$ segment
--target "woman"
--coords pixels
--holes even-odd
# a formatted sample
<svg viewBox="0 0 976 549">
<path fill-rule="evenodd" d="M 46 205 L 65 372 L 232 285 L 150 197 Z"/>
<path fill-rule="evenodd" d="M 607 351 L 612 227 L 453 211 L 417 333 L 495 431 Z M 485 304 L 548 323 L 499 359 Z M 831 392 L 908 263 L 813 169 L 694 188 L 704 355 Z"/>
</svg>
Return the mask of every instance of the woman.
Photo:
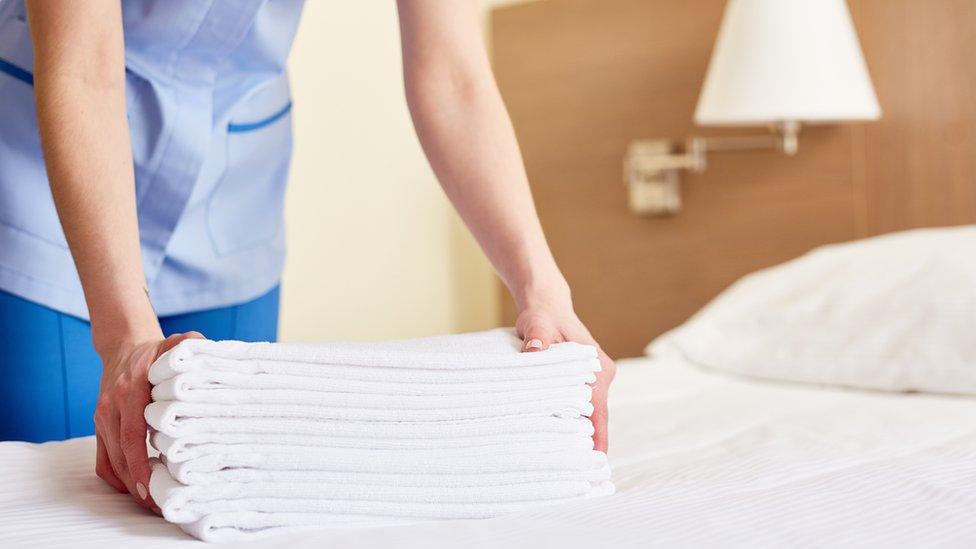
<svg viewBox="0 0 976 549">
<path fill-rule="evenodd" d="M 97 433 L 97 474 L 108 483 L 152 509 L 146 489 L 149 477 L 143 409 L 151 397 L 146 370 L 157 356 L 183 339 L 206 335 L 212 339 L 273 340 L 276 333 L 279 277 L 283 258 L 282 199 L 290 153 L 290 102 L 284 64 L 301 11 L 301 0 L 117 0 L 8 0 L 0 4 L 0 325 L 3 334 L 0 439 L 49 440 Z M 476 9 L 472 1 L 399 0 L 406 95 L 419 139 L 443 188 L 515 298 L 520 311 L 516 326 L 526 351 L 539 351 L 560 340 L 596 343 L 573 311 L 569 289 L 550 253 L 534 209 L 516 141 L 482 46 Z M 604 368 L 594 389 L 595 447 L 606 449 L 606 391 L 614 373 L 612 361 L 601 354 Z"/>
</svg>

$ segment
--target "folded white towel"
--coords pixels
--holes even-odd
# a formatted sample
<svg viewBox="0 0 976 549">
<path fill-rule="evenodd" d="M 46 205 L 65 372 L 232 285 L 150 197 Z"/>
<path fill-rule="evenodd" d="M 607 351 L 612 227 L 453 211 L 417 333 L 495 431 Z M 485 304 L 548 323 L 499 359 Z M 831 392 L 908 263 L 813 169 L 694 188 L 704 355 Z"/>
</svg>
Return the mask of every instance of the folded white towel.
<svg viewBox="0 0 976 549">
<path fill-rule="evenodd" d="M 610 480 L 611 472 L 608 462 L 601 467 L 583 470 L 564 469 L 560 470 L 540 470 L 488 473 L 476 473 L 461 475 L 405 473 L 387 473 L 309 470 L 276 470 L 245 468 L 225 469 L 214 471 L 184 471 L 183 475 L 189 485 L 200 485 L 230 482 L 248 483 L 253 482 L 338 482 L 354 484 L 367 484 L 434 487 L 439 486 L 468 486 L 477 485 L 484 486 L 530 482 L 560 481 L 569 480 L 583 480 L 595 483 Z"/>
<path fill-rule="evenodd" d="M 167 488 L 154 491 L 154 499 L 168 520 L 175 522 L 193 522 L 207 512 L 238 510 L 296 512 L 341 512 L 329 507 L 337 502 L 354 502 L 420 504 L 494 504 L 569 498 L 588 495 L 603 484 L 577 480 L 529 482 L 483 486 L 476 485 L 408 486 L 319 482 L 271 483 L 262 482 L 242 483 L 221 483 L 202 486 L 182 485 L 170 477 L 165 482 Z M 161 464 L 154 467 L 153 474 L 164 479 L 170 472 Z M 455 519 L 454 510 L 437 511 L 437 517 Z M 386 516 L 413 516 L 409 510 L 382 513 Z M 429 510 L 418 516 L 428 516 Z"/>
<path fill-rule="evenodd" d="M 314 406 L 279 404 L 245 404 L 233 405 L 169 401 L 153 402 L 145 408 L 145 418 L 151 427 L 171 435 L 179 430 L 181 422 L 188 418 L 217 418 L 222 417 L 245 418 L 281 418 L 327 420 L 415 422 L 446 421 L 511 416 L 545 416 L 572 417 L 589 416 L 592 412 L 592 404 L 575 397 L 534 402 L 503 404 L 475 407 L 435 409 L 395 409 Z"/>
<path fill-rule="evenodd" d="M 151 392 L 154 401 L 174 401 L 225 404 L 279 404 L 412 410 L 431 409 L 468 408 L 551 401 L 590 400 L 591 390 L 588 385 L 580 384 L 559 387 L 524 390 L 516 383 L 509 391 L 441 395 L 437 394 L 411 395 L 322 391 L 301 389 L 240 389 L 191 385 L 181 382 L 179 376 L 156 385 Z"/>
<path fill-rule="evenodd" d="M 196 340 L 185 341 L 159 358 L 150 368 L 149 379 L 154 385 L 183 373 L 218 372 L 326 378 L 342 382 L 357 381 L 392 383 L 456 383 L 497 382 L 571 376 L 590 376 L 600 368 L 595 349 L 590 346 L 568 343 L 555 344 L 545 352 L 527 353 L 520 352 L 520 343 L 511 330 L 493 330 L 487 332 L 392 342 L 308 344 L 278 344 Z"/>
<path fill-rule="evenodd" d="M 300 452 L 308 448 L 338 448 L 400 450 L 471 448 L 478 451 L 505 452 L 521 452 L 534 448 L 579 448 L 592 449 L 592 439 L 584 435 L 535 432 L 531 433 L 510 433 L 484 436 L 429 439 L 309 436 L 286 434 L 272 434 L 266 435 L 213 433 L 174 438 L 158 431 L 152 433 L 150 440 L 153 447 L 166 456 L 167 460 L 177 462 L 212 454 Z"/>
<path fill-rule="evenodd" d="M 144 412 L 152 431 L 151 444 L 162 453 L 154 465 L 150 491 L 166 518 L 204 540 L 231 539 L 286 528 L 316 526 L 386 525 L 440 518 L 480 518 L 613 492 L 606 454 L 593 450 L 589 385 L 600 367 L 595 348 L 569 343 L 559 344 L 544 352 L 523 353 L 511 329 L 470 334 L 381 343 L 336 343 L 312 345 L 185 341 L 158 359 L 150 369 L 153 401 Z"/>
<path fill-rule="evenodd" d="M 379 422 L 283 418 L 185 417 L 163 424 L 161 415 L 155 411 L 145 416 L 151 427 L 172 437 L 182 437 L 214 433 L 225 434 L 249 434 L 257 435 L 282 434 L 376 438 L 403 438 L 430 439 L 486 436 L 504 433 L 574 433 L 580 430 L 590 437 L 593 433 L 592 423 L 586 417 L 526 416 L 510 416 L 478 419 L 461 422 L 436 421 L 422 422 Z"/>
<path fill-rule="evenodd" d="M 383 342 L 335 342 L 326 344 L 266 343 L 249 343 L 234 341 L 186 340 L 163 356 L 150 369 L 150 381 L 154 384 L 179 372 L 197 368 L 211 358 L 222 359 L 215 364 L 225 364 L 224 360 L 237 360 L 250 365 L 259 364 L 272 368 L 265 373 L 308 375 L 298 370 L 301 365 L 340 365 L 398 369 L 445 370 L 512 369 L 523 370 L 530 366 L 584 364 L 597 358 L 596 348 L 569 342 L 553 345 L 545 352 L 527 353 L 521 352 L 521 342 L 509 328 L 467 334 Z M 312 367 L 312 375 L 317 375 Z"/>
<path fill-rule="evenodd" d="M 187 342 L 183 343 L 161 356 L 150 369 L 149 378 L 153 385 L 182 373 L 199 372 L 225 372 L 254 375 L 272 375 L 306 377 L 316 377 L 341 381 L 362 381 L 404 383 L 423 383 L 462 384 L 484 382 L 507 382 L 519 380 L 559 379 L 569 376 L 591 375 L 601 368 L 596 357 L 562 363 L 489 368 L 466 368 L 461 365 L 455 369 L 443 368 L 416 368 L 372 367 L 360 365 L 325 364 L 256 359 L 229 359 L 205 355 L 186 358 L 176 354 L 176 350 L 182 351 Z M 528 354 L 541 355 L 537 352 Z"/>
<path fill-rule="evenodd" d="M 394 395 L 465 395 L 485 393 L 508 392 L 516 389 L 522 391 L 578 386 L 596 381 L 593 372 L 578 373 L 567 367 L 565 375 L 525 379 L 498 381 L 451 382 L 447 383 L 375 381 L 315 376 L 306 376 L 243 372 L 202 368 L 197 370 L 180 373 L 157 382 L 153 392 L 153 400 L 170 400 L 193 398 L 191 393 L 197 391 L 203 392 L 227 390 L 293 390 Z M 355 369 L 364 370 L 363 366 Z"/>
<path fill-rule="evenodd" d="M 183 531 L 203 541 L 220 543 L 255 539 L 299 531 L 310 528 L 323 529 L 340 528 L 344 529 L 385 527 L 408 524 L 414 524 L 425 520 L 414 518 L 397 518 L 362 515 L 325 515 L 314 513 L 286 513 L 278 512 L 270 513 L 247 511 L 211 513 L 194 522 L 177 524 Z"/>
<path fill-rule="evenodd" d="M 430 445 L 411 443 L 416 442 L 403 439 L 391 439 L 372 441 L 365 439 L 347 439 L 338 444 L 334 443 L 319 445 L 267 443 L 233 444 L 207 443 L 201 444 L 187 444 L 179 439 L 171 439 L 177 443 L 168 445 L 163 437 L 154 437 L 154 447 L 166 456 L 168 462 L 186 461 L 216 455 L 230 456 L 235 455 L 261 454 L 265 455 L 302 452 L 306 454 L 320 450 L 331 451 L 338 449 L 376 450 L 405 452 L 414 451 L 436 452 L 442 455 L 461 456 L 476 456 L 489 452 L 499 454 L 504 453 L 509 455 L 553 451 L 562 451 L 567 452 L 593 450 L 592 439 L 581 437 L 546 438 L 538 437 L 518 441 L 506 440 L 493 443 L 470 445 L 461 445 L 457 444 L 434 447 Z M 451 439 L 441 439 L 442 444 Z"/>
<path fill-rule="evenodd" d="M 398 451 L 329 448 L 331 449 L 306 449 L 300 453 L 252 454 L 214 454 L 180 462 L 165 462 L 172 476 L 184 484 L 192 484 L 194 473 L 207 473 L 234 468 L 270 470 L 351 472 L 358 473 L 465 475 L 533 471 L 570 471 L 583 472 L 603 469 L 606 465 L 606 454 L 592 450 L 564 451 L 505 455 L 489 453 L 473 454 L 465 449 L 440 450 Z"/>
<path fill-rule="evenodd" d="M 193 523 L 213 514 L 224 513 L 313 514 L 316 525 L 362 521 L 364 516 L 386 519 L 485 518 L 543 505 L 570 501 L 612 493 L 613 487 L 608 482 L 558 481 L 489 486 L 427 487 L 356 485 L 337 483 L 228 483 L 203 486 L 185 486 L 173 479 L 166 468 L 157 463 L 154 467 L 150 485 L 150 492 L 166 519 L 175 523 Z"/>
</svg>

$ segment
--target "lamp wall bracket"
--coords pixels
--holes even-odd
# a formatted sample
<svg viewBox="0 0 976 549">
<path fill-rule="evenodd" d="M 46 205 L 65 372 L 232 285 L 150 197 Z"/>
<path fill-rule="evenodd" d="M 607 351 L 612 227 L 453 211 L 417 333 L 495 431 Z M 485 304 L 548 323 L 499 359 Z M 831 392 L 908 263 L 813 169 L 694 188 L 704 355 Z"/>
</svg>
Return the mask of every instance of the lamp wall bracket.
<svg viewBox="0 0 976 549">
<path fill-rule="evenodd" d="M 628 189 L 629 208 L 634 212 L 643 215 L 655 216 L 676 214 L 681 208 L 679 170 L 686 169 L 701 173 L 707 168 L 707 152 L 774 149 L 791 156 L 797 153 L 800 126 L 799 122 L 783 122 L 770 125 L 770 135 L 703 137 L 692 136 L 688 139 L 682 152 L 676 152 L 674 143 L 668 139 L 631 141 L 624 159 L 624 179 Z"/>
</svg>

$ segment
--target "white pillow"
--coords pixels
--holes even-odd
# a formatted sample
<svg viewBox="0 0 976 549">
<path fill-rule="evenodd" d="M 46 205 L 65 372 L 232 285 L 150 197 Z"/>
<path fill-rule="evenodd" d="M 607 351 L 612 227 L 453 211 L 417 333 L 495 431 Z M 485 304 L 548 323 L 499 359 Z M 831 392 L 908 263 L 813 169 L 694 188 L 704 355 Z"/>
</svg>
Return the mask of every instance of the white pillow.
<svg viewBox="0 0 976 549">
<path fill-rule="evenodd" d="M 976 225 L 948 228 L 915 230 L 818 248 L 792 261 L 747 275 L 731 286 L 684 324 L 657 338 L 647 348 L 647 355 L 681 358 L 703 366 L 754 377 L 892 391 L 922 391 L 976 395 Z"/>
</svg>

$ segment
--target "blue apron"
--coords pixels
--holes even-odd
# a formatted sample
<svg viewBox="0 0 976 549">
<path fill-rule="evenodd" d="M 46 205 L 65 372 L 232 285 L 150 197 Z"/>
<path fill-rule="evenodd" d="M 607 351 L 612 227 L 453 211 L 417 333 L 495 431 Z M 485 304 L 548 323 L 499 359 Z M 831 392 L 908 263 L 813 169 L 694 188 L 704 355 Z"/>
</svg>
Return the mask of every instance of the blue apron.
<svg viewBox="0 0 976 549">
<path fill-rule="evenodd" d="M 279 281 L 284 256 L 282 210 L 291 150 L 290 96 L 285 63 L 301 14 L 302 0 L 123 0 L 126 72 L 126 96 L 135 173 L 138 218 L 144 268 L 154 306 L 161 316 L 210 309 L 245 302 L 269 292 Z M 78 278 L 54 206 L 40 148 L 33 92 L 33 56 L 23 0 L 0 1 L 0 290 L 85 320 L 88 314 Z"/>
</svg>

